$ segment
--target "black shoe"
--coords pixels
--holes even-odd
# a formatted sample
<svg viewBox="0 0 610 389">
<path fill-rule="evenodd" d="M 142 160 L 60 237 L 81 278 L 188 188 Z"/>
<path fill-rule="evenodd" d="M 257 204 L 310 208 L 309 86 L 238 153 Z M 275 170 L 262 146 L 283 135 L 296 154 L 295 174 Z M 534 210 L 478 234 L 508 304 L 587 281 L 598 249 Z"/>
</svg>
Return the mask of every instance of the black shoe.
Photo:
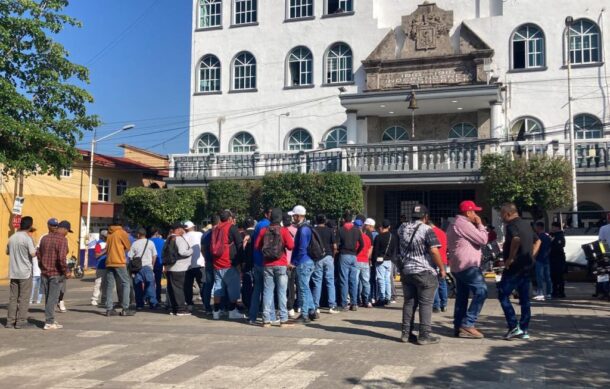
<svg viewBox="0 0 610 389">
<path fill-rule="evenodd" d="M 118 316 L 119 314 L 119 312 L 118 312 L 114 309 L 110 310 L 107 310 L 105 315 L 108 317 L 113 316 Z"/>
<path fill-rule="evenodd" d="M 427 345 L 436 344 L 440 342 L 440 337 L 432 335 L 433 334 L 423 334 L 417 337 L 417 344 L 420 345 Z"/>
<path fill-rule="evenodd" d="M 351 311 L 356 311 L 358 310 L 358 306 L 356 305 L 351 305 L 350 308 Z"/>
<path fill-rule="evenodd" d="M 447 308 L 445 307 L 441 307 L 441 312 L 446 312 L 447 310 Z"/>
<path fill-rule="evenodd" d="M 401 342 L 405 343 L 409 343 L 416 344 L 417 342 L 417 338 L 413 333 L 409 333 L 409 334 L 403 332 L 401 336 Z"/>
<path fill-rule="evenodd" d="M 121 311 L 120 316 L 135 316 L 136 314 L 136 312 L 132 310 L 128 309 L 129 310 L 125 310 Z"/>
<path fill-rule="evenodd" d="M 440 309 L 438 308 L 433 308 L 433 313 L 440 313 Z"/>
<path fill-rule="evenodd" d="M 350 306 L 344 306 L 346 307 L 342 307 L 341 310 L 341 311 L 346 312 L 350 310 Z"/>
<path fill-rule="evenodd" d="M 454 328 L 453 336 L 457 338 L 459 338 L 459 328 L 455 329 Z"/>
<path fill-rule="evenodd" d="M 311 323 L 311 319 L 306 316 L 302 315 L 301 322 L 303 324 L 309 324 Z"/>
<path fill-rule="evenodd" d="M 313 321 L 314 320 L 318 320 L 320 319 L 320 315 L 317 311 L 313 311 L 309 313 L 309 319 Z"/>
<path fill-rule="evenodd" d="M 16 329 L 30 329 L 35 328 L 37 327 L 33 324 L 28 322 L 23 322 L 25 323 L 16 323 L 14 327 Z"/>
</svg>

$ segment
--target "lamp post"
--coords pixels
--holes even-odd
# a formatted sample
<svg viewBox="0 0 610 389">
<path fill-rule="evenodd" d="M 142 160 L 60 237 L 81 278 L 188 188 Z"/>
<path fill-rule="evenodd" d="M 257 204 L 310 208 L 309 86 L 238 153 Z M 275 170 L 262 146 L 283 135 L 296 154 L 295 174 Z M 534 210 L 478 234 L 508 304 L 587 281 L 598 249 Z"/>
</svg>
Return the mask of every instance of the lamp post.
<svg viewBox="0 0 610 389">
<path fill-rule="evenodd" d="M 90 160 L 89 175 L 88 192 L 87 211 L 86 224 L 85 247 L 84 266 L 84 270 L 88 270 L 89 251 L 88 242 L 90 234 L 91 209 L 92 197 L 93 169 L 94 165 L 94 161 L 95 147 L 98 142 L 102 141 L 111 137 L 121 132 L 133 129 L 136 125 L 129 124 L 99 139 L 96 139 L 96 129 L 93 130 L 93 136 L 91 142 Z"/>
<path fill-rule="evenodd" d="M 278 115 L 278 132 L 277 136 L 278 140 L 278 152 L 282 150 L 281 139 L 281 117 L 283 116 L 288 117 L 290 116 L 290 112 L 286 112 Z"/>
<path fill-rule="evenodd" d="M 571 73 L 572 69 L 571 62 L 571 28 L 573 21 L 573 17 L 569 16 L 565 18 L 565 23 L 567 30 L 567 74 L 568 96 L 569 130 L 570 152 L 570 157 L 572 177 L 572 227 L 578 228 L 578 204 L 577 191 L 576 168 L 575 141 L 574 122 L 573 118 L 572 101 L 573 100 L 572 96 Z"/>
<path fill-rule="evenodd" d="M 411 126 L 412 133 L 411 135 L 411 139 L 415 139 L 415 124 L 414 120 L 415 112 L 419 107 L 417 105 L 416 97 L 414 92 L 411 92 L 408 109 L 411 110 L 412 115 Z"/>
</svg>

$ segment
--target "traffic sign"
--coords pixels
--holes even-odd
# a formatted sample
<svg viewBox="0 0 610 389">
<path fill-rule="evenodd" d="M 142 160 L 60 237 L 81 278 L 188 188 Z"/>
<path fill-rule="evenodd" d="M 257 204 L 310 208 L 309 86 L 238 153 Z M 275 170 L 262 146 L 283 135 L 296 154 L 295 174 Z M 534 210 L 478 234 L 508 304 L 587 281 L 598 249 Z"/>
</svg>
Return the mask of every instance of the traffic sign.
<svg viewBox="0 0 610 389">
<path fill-rule="evenodd" d="M 21 215 L 22 213 L 23 204 L 25 199 L 22 197 L 17 196 L 15 198 L 13 207 L 12 212 L 14 215 Z"/>
<path fill-rule="evenodd" d="M 17 230 L 20 228 L 22 217 L 21 215 L 14 215 L 12 221 L 12 225 L 15 230 Z"/>
</svg>

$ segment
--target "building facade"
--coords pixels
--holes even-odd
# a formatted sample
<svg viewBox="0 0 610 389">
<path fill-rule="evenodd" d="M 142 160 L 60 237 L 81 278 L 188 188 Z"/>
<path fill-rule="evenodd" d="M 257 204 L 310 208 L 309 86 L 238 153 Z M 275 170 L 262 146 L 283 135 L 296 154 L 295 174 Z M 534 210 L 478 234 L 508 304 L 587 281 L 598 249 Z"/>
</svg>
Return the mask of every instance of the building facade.
<svg viewBox="0 0 610 389">
<path fill-rule="evenodd" d="M 478 180 L 480 159 L 484 153 L 499 152 L 528 157 L 534 154 L 569 156 L 568 61 L 571 66 L 571 100 L 581 207 L 609 210 L 610 92 L 606 55 L 610 55 L 609 30 L 604 0 L 537 0 L 439 0 L 434 3 L 399 0 L 279 0 L 273 3 L 254 0 L 193 0 L 192 88 L 189 154 L 171 156 L 169 186 L 198 186 L 214 179 L 259 177 L 270 171 L 344 171 L 362 176 L 368 215 L 396 220 L 416 201 L 428 203 L 437 221 L 454 214 L 457 203 L 464 198 L 483 198 Z"/>
</svg>

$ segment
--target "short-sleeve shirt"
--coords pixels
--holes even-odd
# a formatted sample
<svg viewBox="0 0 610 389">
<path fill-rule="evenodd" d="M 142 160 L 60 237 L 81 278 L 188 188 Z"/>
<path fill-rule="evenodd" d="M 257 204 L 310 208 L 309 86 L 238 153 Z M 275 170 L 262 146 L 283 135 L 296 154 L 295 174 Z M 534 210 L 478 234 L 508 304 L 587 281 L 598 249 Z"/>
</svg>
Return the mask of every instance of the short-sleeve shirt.
<svg viewBox="0 0 610 389">
<path fill-rule="evenodd" d="M 33 240 L 26 231 L 19 231 L 12 235 L 8 242 L 9 264 L 9 279 L 27 279 L 31 277 L 33 271 L 32 266 L 32 257 L 31 253 L 35 253 L 36 251 Z"/>
<path fill-rule="evenodd" d="M 539 240 L 539 238 L 531 226 L 530 223 L 520 218 L 514 219 L 506 225 L 506 234 L 503 249 L 503 256 L 505 260 L 509 258 L 511 242 L 514 237 L 520 237 L 520 245 L 513 263 L 510 268 L 504 271 L 505 274 L 516 274 L 531 270 L 534 263 L 533 258 L 533 243 Z"/>
<path fill-rule="evenodd" d="M 138 257 L 142 257 L 142 265 L 143 267 L 147 266 L 153 268 L 153 259 L 157 254 L 156 248 L 153 242 L 146 239 L 139 239 L 133 243 L 130 249 L 128 254 L 130 258 Z"/>
<path fill-rule="evenodd" d="M 333 256 L 334 250 L 334 246 L 336 243 L 336 236 L 333 230 L 326 226 L 316 226 L 315 229 L 320 237 L 321 241 L 324 245 L 325 251 L 327 256 Z"/>
<path fill-rule="evenodd" d="M 436 273 L 436 265 L 432 262 L 432 258 L 429 251 L 433 247 L 437 248 L 441 246 L 432 228 L 418 220 L 418 221 L 407 223 L 403 223 L 398 230 L 398 234 L 400 241 L 400 260 L 403 265 L 402 273 L 407 274 L 416 274 L 426 272 L 431 272 Z M 412 236 L 413 240 L 407 251 L 407 249 Z"/>
</svg>

